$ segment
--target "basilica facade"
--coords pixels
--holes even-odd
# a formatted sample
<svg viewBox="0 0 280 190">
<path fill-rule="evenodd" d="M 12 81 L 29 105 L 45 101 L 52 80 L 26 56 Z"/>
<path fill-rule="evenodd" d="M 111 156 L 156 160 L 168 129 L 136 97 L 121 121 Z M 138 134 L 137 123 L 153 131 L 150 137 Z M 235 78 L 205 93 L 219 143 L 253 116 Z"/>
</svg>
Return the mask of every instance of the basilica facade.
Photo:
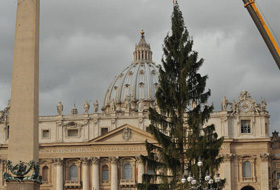
<svg viewBox="0 0 280 190">
<path fill-rule="evenodd" d="M 136 44 L 134 54 L 134 61 L 115 78 L 105 93 L 102 107 L 96 100 L 92 106 L 88 102 L 84 102 L 84 110 L 80 114 L 75 107 L 71 110 L 71 114 L 63 114 L 63 103 L 59 102 L 57 106 L 57 115 L 51 116 L 40 116 L 39 135 L 40 148 L 39 152 L 42 181 L 41 190 L 136 190 L 136 184 L 142 182 L 142 174 L 149 172 L 138 156 L 146 154 L 145 141 L 156 143 L 149 131 L 148 107 L 158 108 L 155 99 L 155 94 L 158 84 L 158 67 L 152 60 L 152 52 L 142 31 L 140 41 Z M 219 170 L 221 177 L 226 179 L 225 190 L 267 190 L 279 187 L 278 182 L 280 175 L 280 138 L 276 131 L 271 138 L 269 132 L 269 114 L 266 108 L 266 103 L 264 99 L 258 102 L 246 91 L 242 91 L 236 101 L 230 102 L 224 97 L 221 104 L 221 111 L 212 112 L 208 124 L 215 124 L 216 131 L 220 137 L 225 137 L 220 153 L 225 158 Z M 6 172 L 7 156 L 9 141 L 9 105 L 0 112 L 0 190 L 7 189 L 2 173 Z"/>
</svg>

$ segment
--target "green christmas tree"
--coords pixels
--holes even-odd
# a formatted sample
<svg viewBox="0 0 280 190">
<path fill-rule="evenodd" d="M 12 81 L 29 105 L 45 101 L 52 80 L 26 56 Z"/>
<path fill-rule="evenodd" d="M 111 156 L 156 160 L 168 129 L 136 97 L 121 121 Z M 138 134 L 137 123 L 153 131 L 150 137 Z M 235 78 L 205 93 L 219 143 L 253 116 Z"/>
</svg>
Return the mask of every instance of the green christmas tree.
<svg viewBox="0 0 280 190">
<path fill-rule="evenodd" d="M 151 122 L 149 128 L 151 133 L 159 144 L 152 144 L 146 141 L 147 156 L 141 156 L 142 160 L 146 163 L 149 169 L 148 174 L 143 174 L 143 183 L 138 185 L 138 189 L 154 190 L 159 189 L 182 189 L 183 185 L 180 180 L 186 177 L 186 167 L 198 181 L 205 179 L 199 175 L 197 163 L 200 159 L 204 163 L 200 170 L 204 175 L 207 171 L 213 175 L 217 171 L 223 158 L 218 157 L 220 148 L 223 142 L 223 138 L 218 138 L 214 125 L 205 126 L 213 109 L 213 106 L 208 106 L 207 101 L 210 95 L 210 90 L 205 90 L 206 84 L 207 76 L 202 76 L 197 72 L 203 63 L 203 59 L 198 59 L 198 53 L 192 50 L 193 42 L 185 26 L 182 14 L 177 3 L 175 3 L 173 8 L 171 33 L 166 36 L 164 40 L 163 51 L 162 66 L 159 71 L 159 86 L 156 93 L 156 97 L 158 108 L 149 108 L 149 118 Z"/>
</svg>

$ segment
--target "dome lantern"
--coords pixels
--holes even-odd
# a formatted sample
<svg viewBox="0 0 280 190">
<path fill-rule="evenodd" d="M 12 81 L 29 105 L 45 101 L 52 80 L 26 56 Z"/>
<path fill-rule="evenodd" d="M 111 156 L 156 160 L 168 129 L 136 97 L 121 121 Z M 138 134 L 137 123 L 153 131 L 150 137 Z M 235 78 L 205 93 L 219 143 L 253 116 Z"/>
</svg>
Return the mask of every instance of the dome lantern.
<svg viewBox="0 0 280 190">
<path fill-rule="evenodd" d="M 141 38 L 138 44 L 136 44 L 134 54 L 133 52 L 134 56 L 134 61 L 144 61 L 142 60 L 148 61 L 152 61 L 152 52 L 150 48 L 150 46 L 147 42 L 146 44 L 144 33 L 145 35 L 145 33 L 142 29 L 140 33 L 141 34 Z"/>
</svg>

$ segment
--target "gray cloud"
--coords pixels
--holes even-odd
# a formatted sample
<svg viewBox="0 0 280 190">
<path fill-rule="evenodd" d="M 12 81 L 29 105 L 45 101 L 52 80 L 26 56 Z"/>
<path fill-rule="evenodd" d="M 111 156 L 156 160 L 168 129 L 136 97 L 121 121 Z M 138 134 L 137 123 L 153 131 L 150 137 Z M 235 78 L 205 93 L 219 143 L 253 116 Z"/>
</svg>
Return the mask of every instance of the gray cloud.
<svg viewBox="0 0 280 190">
<path fill-rule="evenodd" d="M 65 112 L 69 114 L 74 102 L 81 113 L 84 100 L 93 101 L 98 98 L 101 106 L 106 89 L 117 75 L 132 62 L 133 57 L 134 45 L 138 42 L 140 29 L 144 29 L 146 33 L 146 40 L 151 44 L 154 61 L 160 65 L 163 39 L 170 30 L 170 20 L 172 9 L 172 0 L 124 0 L 120 1 L 114 0 L 99 1 L 95 0 L 41 0 L 40 52 L 40 115 L 47 115 L 56 114 L 56 105 L 58 101 L 64 102 Z M 239 94 L 243 89 L 247 89 L 256 100 L 260 101 L 262 96 L 266 98 L 271 116 L 271 131 L 278 128 L 279 123 L 280 91 L 279 85 L 280 81 L 280 73 L 247 11 L 243 6 L 242 1 L 218 0 L 205 0 L 201 1 L 185 0 L 179 0 L 180 8 L 183 13 L 186 25 L 195 43 L 194 49 L 199 52 L 199 56 L 205 58 L 205 63 L 201 69 L 201 73 L 209 75 L 208 86 L 212 91 L 210 102 L 214 102 L 216 110 L 220 110 L 220 101 L 224 95 L 231 101 L 238 98 Z M 10 96 L 10 90 L 16 9 L 17 0 L 2 0 L 0 10 L 0 89 L 0 109 L 4 108 Z M 280 39 L 280 27 L 278 23 L 280 2 L 273 0 L 259 0 L 258 3 L 265 14 L 276 35 Z"/>
</svg>

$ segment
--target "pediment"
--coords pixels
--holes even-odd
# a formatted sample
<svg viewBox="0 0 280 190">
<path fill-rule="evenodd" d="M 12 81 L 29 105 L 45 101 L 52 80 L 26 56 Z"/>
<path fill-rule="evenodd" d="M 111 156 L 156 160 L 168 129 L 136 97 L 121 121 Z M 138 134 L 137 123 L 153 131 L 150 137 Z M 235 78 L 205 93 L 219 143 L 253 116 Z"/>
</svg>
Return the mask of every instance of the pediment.
<svg viewBox="0 0 280 190">
<path fill-rule="evenodd" d="M 118 143 L 122 144 L 131 143 L 144 143 L 147 139 L 150 143 L 154 143 L 156 142 L 153 138 L 151 134 L 147 132 L 127 124 L 126 124 L 122 126 L 121 126 L 114 130 L 113 130 L 106 134 L 102 136 L 96 138 L 91 141 L 93 143 L 98 143 L 113 144 Z"/>
</svg>

